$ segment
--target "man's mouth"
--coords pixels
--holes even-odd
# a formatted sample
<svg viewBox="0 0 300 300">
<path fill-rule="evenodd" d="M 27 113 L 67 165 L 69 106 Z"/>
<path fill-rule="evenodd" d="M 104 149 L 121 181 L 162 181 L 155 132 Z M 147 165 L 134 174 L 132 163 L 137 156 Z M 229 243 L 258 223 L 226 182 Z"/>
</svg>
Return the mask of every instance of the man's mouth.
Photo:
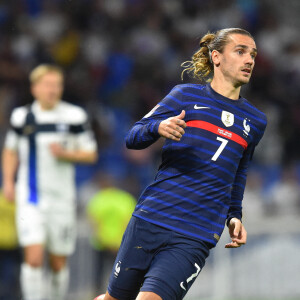
<svg viewBox="0 0 300 300">
<path fill-rule="evenodd" d="M 242 69 L 242 73 L 243 72 L 250 74 L 251 74 L 251 69 L 249 68 L 246 68 Z"/>
</svg>

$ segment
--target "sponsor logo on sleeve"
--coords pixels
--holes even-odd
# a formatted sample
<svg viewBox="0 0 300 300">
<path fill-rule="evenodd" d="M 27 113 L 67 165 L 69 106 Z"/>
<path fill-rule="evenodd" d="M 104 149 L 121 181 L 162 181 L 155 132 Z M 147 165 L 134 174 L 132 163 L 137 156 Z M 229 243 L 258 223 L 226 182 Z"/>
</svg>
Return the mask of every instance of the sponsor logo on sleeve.
<svg viewBox="0 0 300 300">
<path fill-rule="evenodd" d="M 160 105 L 158 103 L 150 112 L 146 114 L 143 118 L 147 118 L 151 116 L 156 110 Z"/>
</svg>

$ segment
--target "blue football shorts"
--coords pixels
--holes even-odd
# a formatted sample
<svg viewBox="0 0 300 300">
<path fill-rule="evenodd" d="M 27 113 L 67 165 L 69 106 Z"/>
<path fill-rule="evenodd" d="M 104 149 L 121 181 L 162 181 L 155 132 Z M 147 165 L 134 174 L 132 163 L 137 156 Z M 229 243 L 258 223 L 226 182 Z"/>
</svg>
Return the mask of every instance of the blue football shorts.
<svg viewBox="0 0 300 300">
<path fill-rule="evenodd" d="M 156 293 L 164 300 L 176 300 L 183 299 L 189 289 L 204 266 L 212 245 L 202 241 L 194 240 L 175 232 L 156 225 L 137 217 L 133 216 L 130 221 L 124 234 L 120 248 L 109 280 L 108 291 L 111 296 L 120 300 L 134 300 L 140 291 L 147 291 Z"/>
</svg>

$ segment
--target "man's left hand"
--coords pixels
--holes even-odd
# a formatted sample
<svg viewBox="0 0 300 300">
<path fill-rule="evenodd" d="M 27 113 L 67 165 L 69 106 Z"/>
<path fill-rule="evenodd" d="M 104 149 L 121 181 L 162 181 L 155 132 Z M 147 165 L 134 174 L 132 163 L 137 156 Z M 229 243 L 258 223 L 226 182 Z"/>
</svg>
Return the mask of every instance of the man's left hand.
<svg viewBox="0 0 300 300">
<path fill-rule="evenodd" d="M 247 238 L 247 233 L 243 225 L 240 220 L 236 218 L 232 218 L 229 223 L 229 232 L 232 242 L 225 245 L 225 248 L 237 248 L 245 244 L 246 244 Z"/>
</svg>

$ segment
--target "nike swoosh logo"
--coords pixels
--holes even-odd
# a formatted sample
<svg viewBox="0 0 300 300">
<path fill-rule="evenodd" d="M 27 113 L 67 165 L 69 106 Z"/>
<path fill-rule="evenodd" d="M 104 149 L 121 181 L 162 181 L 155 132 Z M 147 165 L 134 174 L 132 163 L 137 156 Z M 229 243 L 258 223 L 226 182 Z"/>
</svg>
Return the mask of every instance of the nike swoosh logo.
<svg viewBox="0 0 300 300">
<path fill-rule="evenodd" d="M 194 108 L 195 109 L 210 109 L 210 107 L 201 106 L 197 106 L 195 103 Z"/>
</svg>

